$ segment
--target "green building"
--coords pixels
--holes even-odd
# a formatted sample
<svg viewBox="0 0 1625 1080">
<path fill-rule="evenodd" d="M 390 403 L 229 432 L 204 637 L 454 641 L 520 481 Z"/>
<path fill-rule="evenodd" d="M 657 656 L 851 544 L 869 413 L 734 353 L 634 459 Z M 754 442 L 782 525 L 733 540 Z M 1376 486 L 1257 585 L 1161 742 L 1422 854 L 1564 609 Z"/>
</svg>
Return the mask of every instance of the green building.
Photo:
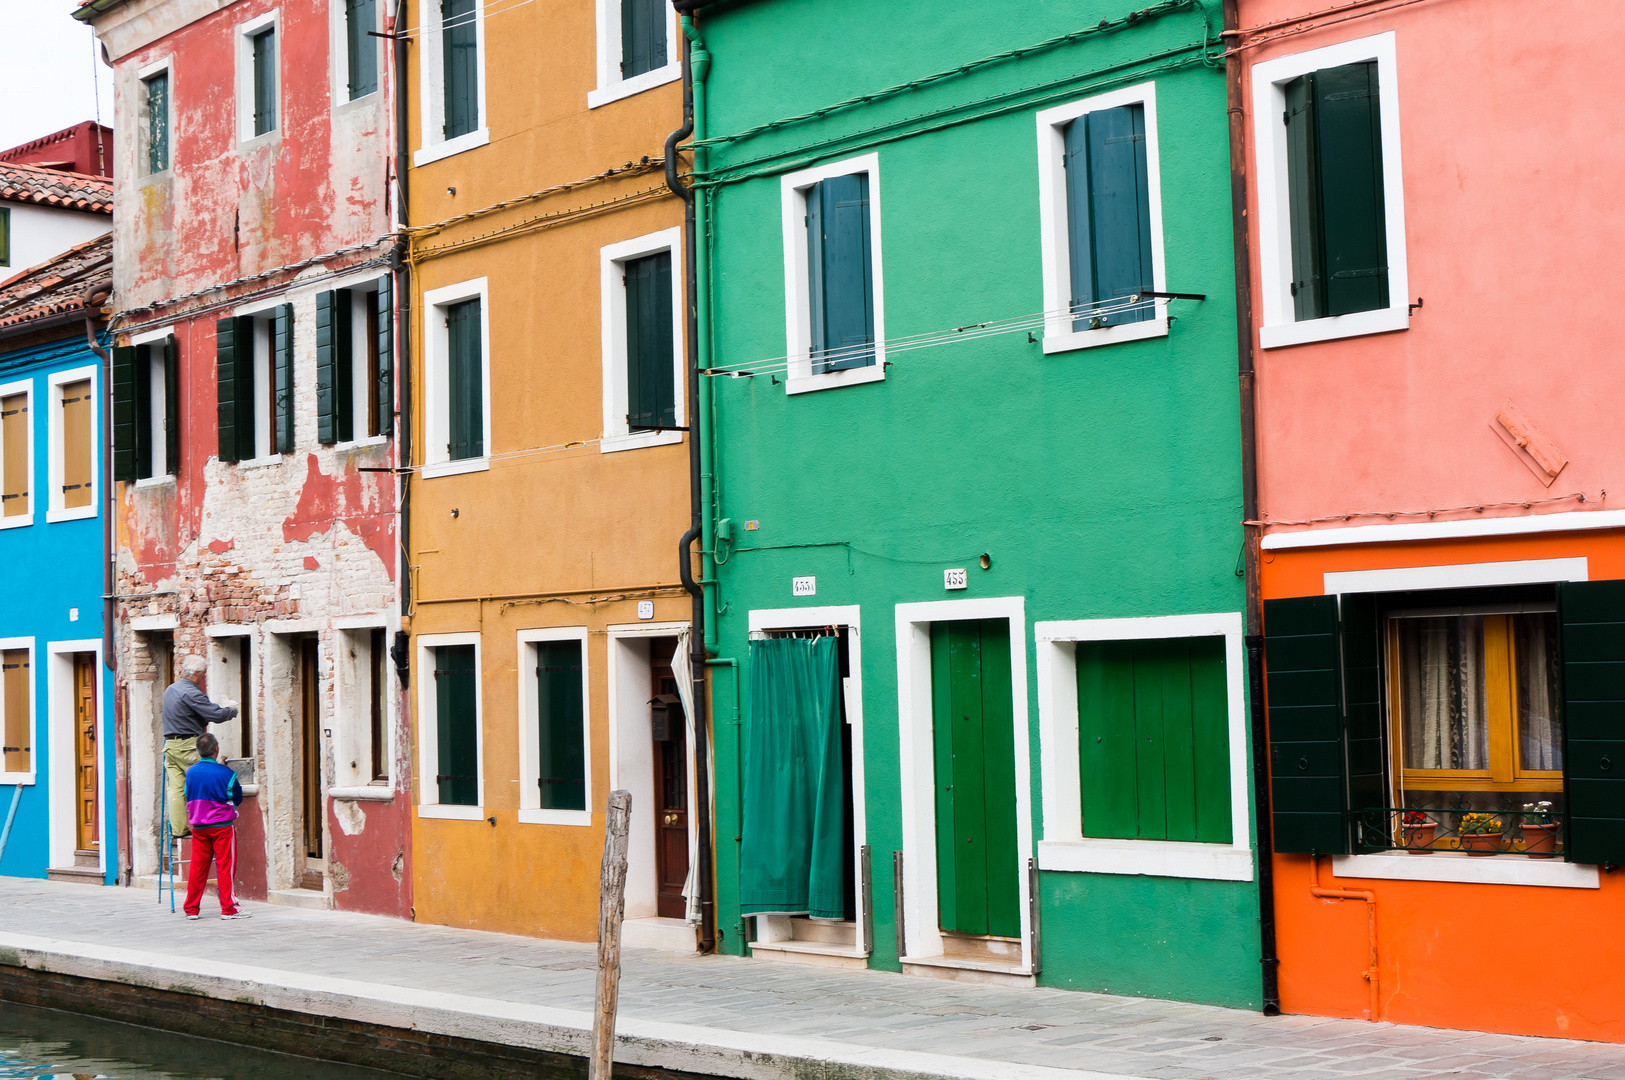
<svg viewBox="0 0 1625 1080">
<path fill-rule="evenodd" d="M 1241 566 L 1243 504 L 1226 98 L 1217 9 L 1182 0 L 1133 9 L 1125 0 L 1024 0 L 994 7 L 909 0 L 681 0 L 695 92 L 696 278 L 706 632 L 714 729 L 716 920 L 722 951 L 772 958 L 1258 1007 L 1263 995 Z"/>
</svg>

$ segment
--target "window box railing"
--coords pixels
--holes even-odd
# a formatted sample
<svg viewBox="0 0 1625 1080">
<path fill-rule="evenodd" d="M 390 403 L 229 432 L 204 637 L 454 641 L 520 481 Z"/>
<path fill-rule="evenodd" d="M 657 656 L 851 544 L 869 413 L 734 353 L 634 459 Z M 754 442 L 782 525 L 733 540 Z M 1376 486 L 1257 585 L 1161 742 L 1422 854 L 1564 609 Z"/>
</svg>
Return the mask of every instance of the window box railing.
<svg viewBox="0 0 1625 1080">
<path fill-rule="evenodd" d="M 1566 849 L 1566 813 L 1549 809 L 1488 810 L 1465 806 L 1392 807 L 1370 808 L 1355 813 L 1355 846 L 1357 852 L 1406 851 L 1417 854 L 1447 852 L 1479 855 L 1510 854 L 1549 858 L 1562 856 Z"/>
</svg>

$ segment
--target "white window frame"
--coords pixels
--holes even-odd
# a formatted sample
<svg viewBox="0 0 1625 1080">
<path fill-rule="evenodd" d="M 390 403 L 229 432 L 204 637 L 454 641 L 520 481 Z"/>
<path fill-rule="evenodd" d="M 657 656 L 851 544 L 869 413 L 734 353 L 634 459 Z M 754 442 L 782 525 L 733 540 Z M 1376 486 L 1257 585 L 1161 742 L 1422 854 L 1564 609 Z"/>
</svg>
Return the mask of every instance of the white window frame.
<svg viewBox="0 0 1625 1080">
<path fill-rule="evenodd" d="M 385 444 L 391 439 L 386 434 L 365 435 L 371 396 L 377 391 L 367 378 L 368 354 L 373 345 L 366 332 L 368 308 L 374 304 L 383 276 L 374 274 L 351 279 L 343 279 L 332 283 L 332 289 L 348 289 L 351 293 L 351 329 L 352 439 L 334 443 L 332 450 L 344 451 Z"/>
<path fill-rule="evenodd" d="M 334 799 L 392 800 L 397 769 L 393 749 L 395 742 L 395 694 L 391 692 L 389 661 L 389 619 L 385 614 L 339 617 L 333 621 L 334 639 L 335 712 L 334 777 L 349 774 L 351 783 L 334 783 L 326 793 Z M 374 629 L 383 629 L 384 675 L 382 687 L 383 751 L 386 779 L 377 781 L 370 775 L 371 741 L 370 668 L 347 656 L 350 646 L 358 640 L 365 641 Z M 356 771 L 349 770 L 347 754 L 357 762 Z M 368 664 L 375 663 L 380 659 L 369 655 Z"/>
<path fill-rule="evenodd" d="M 372 43 L 377 55 L 378 87 L 373 91 L 352 99 L 349 93 L 348 23 L 345 0 L 330 0 L 330 11 L 331 99 L 334 109 L 372 98 L 385 89 L 384 75 L 386 68 L 383 38 L 373 38 Z M 389 0 L 379 0 L 375 7 L 379 24 L 370 29 L 380 32 L 384 29 L 382 23 L 388 16 Z"/>
<path fill-rule="evenodd" d="M 139 69 L 136 75 L 136 145 L 138 182 L 156 178 L 167 178 L 173 173 L 175 162 L 175 71 L 173 55 L 169 55 Z M 167 75 L 168 91 L 166 129 L 170 134 L 168 168 L 155 172 L 147 171 L 150 149 L 149 136 L 150 132 L 147 81 L 159 74 Z"/>
<path fill-rule="evenodd" d="M 786 292 L 787 371 L 784 390 L 787 395 L 860 384 L 884 381 L 887 364 L 884 318 L 879 154 L 873 153 L 788 174 L 781 178 L 781 200 Z M 875 342 L 875 363 L 870 366 L 813 374 L 811 357 L 811 324 L 807 224 L 807 191 L 822 180 L 861 173 L 867 174 L 870 206 L 870 236 Z"/>
<path fill-rule="evenodd" d="M 592 783 L 590 669 L 588 657 L 589 631 L 586 626 L 537 628 L 518 631 L 517 716 L 520 757 L 518 821 L 522 824 L 589 826 L 593 823 L 594 796 Z M 552 641 L 575 641 L 580 643 L 582 662 L 582 736 L 584 752 L 585 809 L 581 811 L 540 808 L 539 777 L 538 685 L 535 671 L 536 643 Z"/>
<path fill-rule="evenodd" d="M 33 379 L 24 379 L 0 385 L 0 399 L 19 394 L 25 395 L 27 402 L 26 453 L 27 459 L 26 472 L 28 491 L 28 513 L 9 517 L 0 516 L 0 530 L 31 526 L 34 522 L 39 496 L 37 478 L 35 474 L 36 439 L 35 418 L 37 411 Z M 4 466 L 4 444 L 0 440 L 0 471 Z"/>
<path fill-rule="evenodd" d="M 1166 291 L 1159 150 L 1155 82 L 1147 82 L 1037 112 L 1040 236 L 1045 322 L 1042 350 L 1045 355 L 1110 344 L 1166 336 L 1168 329 L 1167 300 L 1156 300 L 1152 319 L 1090 330 L 1073 330 L 1075 318 L 1070 313 L 1072 292 L 1070 235 L 1065 160 L 1065 128 L 1072 122 L 1092 112 L 1138 104 L 1142 106 L 1146 132 L 1147 174 L 1154 291 Z"/>
<path fill-rule="evenodd" d="M 416 813 L 419 818 L 475 821 L 484 819 L 486 804 L 483 727 L 483 652 L 480 632 L 418 635 L 416 640 L 417 660 L 416 678 L 418 703 L 417 722 L 419 797 Z M 438 803 L 438 785 L 434 778 L 438 775 L 438 701 L 433 673 L 435 663 L 434 650 L 440 646 L 475 645 L 476 757 L 478 804 L 474 806 L 446 805 Z"/>
<path fill-rule="evenodd" d="M 1260 62 L 1251 68 L 1257 182 L 1261 305 L 1260 346 L 1266 349 L 1408 329 L 1408 277 L 1395 32 L 1388 32 Z M 1318 70 L 1375 60 L 1378 65 L 1384 200 L 1390 303 L 1387 308 L 1296 322 L 1291 292 L 1292 270 L 1287 138 L 1285 125 L 1278 121 L 1285 111 L 1285 85 L 1297 77 Z"/>
<path fill-rule="evenodd" d="M 105 686 L 101 638 L 47 642 L 45 647 L 49 729 L 55 737 L 48 739 L 50 790 L 47 815 L 48 867 L 67 868 L 74 866 L 76 847 L 77 761 L 75 737 L 75 689 L 73 683 L 73 655 L 82 653 L 95 654 L 96 745 L 97 757 L 97 803 L 98 869 L 106 873 L 106 854 L 109 848 L 107 783 L 114 765 L 109 727 L 105 722 Z"/>
<path fill-rule="evenodd" d="M 278 8 L 236 26 L 236 80 L 239 147 L 258 145 L 279 138 L 284 121 L 284 94 L 283 61 L 285 41 Z M 252 39 L 267 27 L 271 28 L 275 36 L 276 84 L 276 123 L 270 131 L 260 135 L 254 133 L 254 63 Z M 173 102 L 173 86 L 170 97 Z"/>
<path fill-rule="evenodd" d="M 149 414 L 152 426 L 149 436 L 153 450 L 153 476 L 135 480 L 135 488 L 143 488 L 175 484 L 175 476 L 167 471 L 167 460 L 162 461 L 166 468 L 159 471 L 160 458 L 167 459 L 165 430 L 167 400 L 162 375 L 163 356 L 160 350 L 156 355 L 147 357 L 149 365 L 155 365 L 158 376 L 155 382 L 151 377 L 154 372 L 149 370 Z M 175 326 L 170 325 L 132 336 L 128 344 L 138 348 L 163 342 L 170 337 L 176 337 L 178 351 L 179 341 Z M 181 388 L 177 385 L 177 398 Z M 175 375 L 179 381 L 179 370 Z"/>
<path fill-rule="evenodd" d="M 99 395 L 99 369 L 95 364 L 52 372 L 48 376 L 48 451 L 49 455 L 46 522 L 53 523 L 96 518 L 103 500 L 100 471 L 101 423 L 101 399 Z M 90 382 L 91 411 L 89 429 L 89 457 L 92 498 L 89 505 L 67 509 L 62 489 L 65 466 L 65 433 L 60 411 L 62 389 L 65 385 L 80 381 Z M 33 411 L 31 404 L 29 417 L 32 421 Z"/>
<path fill-rule="evenodd" d="M 1040 870 L 1248 882 L 1254 880 L 1253 825 L 1249 789 L 1249 751 L 1243 644 L 1243 616 L 1238 612 L 1206 614 L 1035 622 L 1043 807 L 1043 838 L 1037 845 Z M 1232 840 L 1228 843 L 1084 837 L 1082 833 L 1081 776 L 1075 647 L 1078 642 L 1203 638 L 1220 637 L 1224 640 Z"/>
<path fill-rule="evenodd" d="M 252 347 L 254 403 L 253 408 L 255 457 L 236 462 L 238 469 L 278 466 L 295 451 L 291 448 L 274 453 L 270 453 L 272 429 L 271 411 L 272 379 L 274 372 L 274 320 L 276 310 L 285 305 L 295 306 L 294 318 L 297 323 L 297 305 L 293 296 L 283 294 L 272 298 L 240 306 L 233 310 L 233 317 L 251 317 L 255 318 Z M 299 353 L 295 344 L 295 385 L 298 386 Z M 296 413 L 296 445 L 298 420 Z"/>
<path fill-rule="evenodd" d="M 29 679 L 28 686 L 31 732 L 31 746 L 29 760 L 30 769 L 25 772 L 10 772 L 0 771 L 0 785 L 16 785 L 31 786 L 36 783 L 39 770 L 40 755 L 46 750 L 41 741 L 41 722 L 37 698 L 38 674 L 38 656 L 35 637 L 0 638 L 0 652 L 15 650 L 27 650 L 29 658 Z M 4 731 L 4 694 L 0 691 L 0 736 Z M 4 756 L 0 753 L 0 769 L 3 769 Z"/>
<path fill-rule="evenodd" d="M 629 388 L 627 366 L 629 332 L 626 307 L 625 262 L 664 251 L 671 252 L 673 369 L 677 427 L 686 424 L 684 303 L 682 289 L 683 273 L 682 228 L 673 228 L 601 247 L 601 314 L 603 369 L 603 435 L 599 450 L 604 453 L 680 443 L 685 433 L 677 431 L 631 433 L 627 421 Z"/>
<path fill-rule="evenodd" d="M 483 277 L 424 292 L 425 348 L 425 441 L 422 477 L 426 479 L 488 470 L 492 452 L 490 303 L 488 279 Z M 444 310 L 454 303 L 477 298 L 481 304 L 483 456 L 452 461 L 445 450 L 449 433 L 449 344 Z"/>
<path fill-rule="evenodd" d="M 421 64 L 420 93 L 420 148 L 413 153 L 413 166 L 418 167 L 488 144 L 490 140 L 489 117 L 487 109 L 487 57 L 485 0 L 475 0 L 476 49 L 478 54 L 477 75 L 477 97 L 480 126 L 472 131 L 448 140 L 442 135 L 445 121 L 443 48 L 439 0 L 419 0 L 419 25 L 423 30 L 415 43 Z"/>
<path fill-rule="evenodd" d="M 588 93 L 588 108 L 592 109 L 677 80 L 681 78 L 681 46 L 682 32 L 673 9 L 669 5 L 663 5 L 668 20 L 667 35 L 667 64 L 630 78 L 623 78 L 620 71 L 622 34 L 621 17 L 622 0 L 595 0 L 596 14 L 596 31 L 597 87 Z"/>
<path fill-rule="evenodd" d="M 250 660 L 249 680 L 251 689 L 256 693 L 260 683 L 261 648 L 262 640 L 252 624 L 209 624 L 205 629 L 208 645 L 206 657 L 208 664 L 207 685 L 215 691 L 214 700 L 230 699 L 239 707 L 238 715 L 224 725 L 214 725 L 214 732 L 224 749 L 228 744 L 238 749 L 237 757 L 258 761 L 253 746 L 243 746 L 241 716 L 245 703 L 237 699 L 238 689 L 229 682 L 230 670 L 224 656 L 228 642 L 234 644 L 243 639 L 248 640 Z M 257 700 L 246 704 L 251 707 L 259 704 Z M 261 710 L 255 709 L 251 716 L 258 716 Z"/>
</svg>

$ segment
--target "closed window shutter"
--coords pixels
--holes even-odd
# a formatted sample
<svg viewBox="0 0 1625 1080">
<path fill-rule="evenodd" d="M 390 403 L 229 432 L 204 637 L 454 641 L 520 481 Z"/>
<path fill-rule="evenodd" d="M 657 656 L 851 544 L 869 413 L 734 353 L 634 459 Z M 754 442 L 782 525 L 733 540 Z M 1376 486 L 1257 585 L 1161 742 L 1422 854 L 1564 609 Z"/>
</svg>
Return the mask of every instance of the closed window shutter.
<svg viewBox="0 0 1625 1080">
<path fill-rule="evenodd" d="M 147 173 L 152 174 L 164 171 L 169 168 L 169 91 L 168 72 L 162 72 L 145 80 L 147 117 Z"/>
<path fill-rule="evenodd" d="M 1286 108 L 1283 118 L 1287 131 L 1289 224 L 1291 235 L 1292 277 L 1290 291 L 1294 301 L 1295 320 L 1300 321 L 1322 317 L 1326 314 L 1324 267 L 1322 245 L 1317 151 L 1315 146 L 1314 73 L 1295 79 L 1285 87 Z"/>
<path fill-rule="evenodd" d="M 268 133 L 276 128 L 276 106 L 277 86 L 275 32 L 269 29 L 258 34 L 252 39 L 254 132 L 256 136 Z"/>
<path fill-rule="evenodd" d="M 875 363 L 872 274 L 867 174 L 862 173 L 825 179 L 808 192 L 813 372 L 817 373 L 870 366 Z"/>
<path fill-rule="evenodd" d="M 1091 312 L 1094 306 L 1095 294 L 1089 187 L 1088 124 L 1086 115 L 1068 124 L 1065 130 L 1063 160 L 1066 182 L 1066 202 L 1070 248 L 1069 259 L 1071 282 L 1069 301 L 1074 330 L 1087 330 L 1095 325 Z"/>
<path fill-rule="evenodd" d="M 665 0 L 620 0 L 621 6 L 622 51 L 621 74 L 624 80 L 665 65 L 667 49 Z"/>
<path fill-rule="evenodd" d="M 436 680 L 438 772 L 436 778 L 439 804 L 447 805 L 478 805 L 477 723 L 475 653 L 474 645 L 436 647 L 434 676 Z"/>
<path fill-rule="evenodd" d="M 1097 304 L 1110 305 L 1153 288 L 1150 230 L 1149 189 L 1143 107 L 1134 105 L 1091 112 L 1084 117 L 1088 131 L 1090 229 L 1093 267 L 1092 300 Z M 1105 315 L 1099 323 L 1108 326 L 1151 319 L 1152 311 L 1147 308 Z"/>
<path fill-rule="evenodd" d="M 164 340 L 164 403 L 165 471 L 166 475 L 178 476 L 180 469 L 180 421 L 178 405 L 178 344 L 175 336 L 171 335 Z"/>
<path fill-rule="evenodd" d="M 335 407 L 336 354 L 335 327 L 337 296 L 336 291 L 326 291 L 318 294 L 316 301 L 316 382 L 318 442 L 323 445 L 331 445 L 337 441 Z"/>
<path fill-rule="evenodd" d="M 538 703 L 538 725 L 540 809 L 586 810 L 586 800 L 582 675 L 582 650 L 580 641 L 538 642 L 537 651 Z"/>
<path fill-rule="evenodd" d="M 217 321 L 217 411 L 218 457 L 223 463 L 241 460 L 239 447 L 241 440 L 238 429 L 239 399 L 245 397 L 252 402 L 252 336 L 250 319 L 226 318 Z M 243 363 L 239 363 L 238 332 L 244 332 L 241 353 Z M 251 446 L 252 433 L 250 427 L 249 440 Z"/>
<path fill-rule="evenodd" d="M 1318 178 L 1321 186 L 1326 285 L 1326 314 L 1335 315 L 1385 308 L 1389 303 L 1378 76 L 1375 60 L 1316 72 L 1314 84 L 1316 122 L 1318 126 Z"/>
<path fill-rule="evenodd" d="M 91 382 L 84 380 L 61 386 L 61 442 L 62 480 L 61 487 L 62 505 L 66 510 L 94 505 L 92 452 L 93 448 L 92 428 L 94 415 Z"/>
<path fill-rule="evenodd" d="M 1382 655 L 1382 636 L 1375 595 L 1348 594 L 1339 596 L 1339 607 L 1345 759 L 1348 779 L 1348 804 L 1356 829 L 1356 840 L 1364 828 L 1374 829 L 1382 847 L 1388 847 L 1388 817 L 1380 810 L 1389 804 L 1384 741 Z"/>
<path fill-rule="evenodd" d="M 345 0 L 346 15 L 348 76 L 348 97 L 352 100 L 376 91 L 378 86 L 377 47 L 374 39 L 368 33 L 377 27 L 376 0 Z"/>
<path fill-rule="evenodd" d="M 476 130 L 479 126 L 478 105 L 476 0 L 441 0 L 442 25 L 444 104 L 444 138 L 451 139 Z"/>
<path fill-rule="evenodd" d="M 1337 596 L 1314 596 L 1265 601 L 1266 663 L 1274 849 L 1282 853 L 1347 854 L 1349 847 L 1345 816 L 1345 770 L 1342 731 L 1342 666 L 1339 653 Z"/>
<path fill-rule="evenodd" d="M 275 308 L 272 325 L 274 380 L 274 434 L 272 454 L 287 453 L 293 449 L 295 425 L 293 375 L 294 371 L 293 332 L 293 309 L 290 303 Z"/>
<path fill-rule="evenodd" d="M 377 336 L 378 380 L 374 389 L 377 405 L 378 434 L 387 435 L 392 434 L 394 403 L 393 361 L 393 326 L 392 277 L 386 276 L 380 279 L 374 298 L 377 315 Z"/>
<path fill-rule="evenodd" d="M 152 445 L 151 386 L 151 345 L 136 346 L 133 372 L 134 382 L 133 396 L 134 412 L 133 434 L 134 438 L 134 467 L 136 480 L 154 476 L 154 449 Z"/>
<path fill-rule="evenodd" d="M 1625 580 L 1562 582 L 1558 588 L 1561 647 L 1564 749 L 1563 760 L 1568 832 L 1565 852 L 1570 862 L 1625 865 Z"/>
<path fill-rule="evenodd" d="M 136 407 L 136 371 L 140 358 L 138 348 L 133 346 L 117 346 L 112 351 L 113 407 L 112 428 L 113 450 L 113 481 L 132 482 L 138 478 L 137 471 L 136 436 L 138 423 Z"/>
<path fill-rule="evenodd" d="M 448 457 L 452 460 L 482 457 L 484 453 L 483 433 L 482 366 L 480 327 L 480 300 L 474 299 L 451 305 L 447 310 L 449 417 Z"/>
<path fill-rule="evenodd" d="M 631 430 L 676 426 L 673 352 L 671 255 L 668 251 L 625 263 L 628 379 L 628 425 Z"/>
</svg>

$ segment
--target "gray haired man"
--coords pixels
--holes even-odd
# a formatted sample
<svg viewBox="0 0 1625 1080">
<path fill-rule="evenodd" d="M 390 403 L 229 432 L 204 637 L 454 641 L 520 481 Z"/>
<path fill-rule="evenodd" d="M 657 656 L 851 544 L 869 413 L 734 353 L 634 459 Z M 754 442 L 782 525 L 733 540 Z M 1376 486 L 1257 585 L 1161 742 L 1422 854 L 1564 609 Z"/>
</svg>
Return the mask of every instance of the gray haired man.
<svg viewBox="0 0 1625 1080">
<path fill-rule="evenodd" d="M 181 677 L 169 686 L 163 697 L 164 764 L 167 784 L 167 812 L 173 836 L 184 837 L 190 835 L 184 787 L 186 771 L 200 760 L 196 738 L 206 733 L 208 725 L 227 723 L 237 716 L 238 708 L 233 704 L 218 705 L 211 701 L 199 686 L 208 667 L 202 656 L 190 655 L 181 664 Z"/>
</svg>

